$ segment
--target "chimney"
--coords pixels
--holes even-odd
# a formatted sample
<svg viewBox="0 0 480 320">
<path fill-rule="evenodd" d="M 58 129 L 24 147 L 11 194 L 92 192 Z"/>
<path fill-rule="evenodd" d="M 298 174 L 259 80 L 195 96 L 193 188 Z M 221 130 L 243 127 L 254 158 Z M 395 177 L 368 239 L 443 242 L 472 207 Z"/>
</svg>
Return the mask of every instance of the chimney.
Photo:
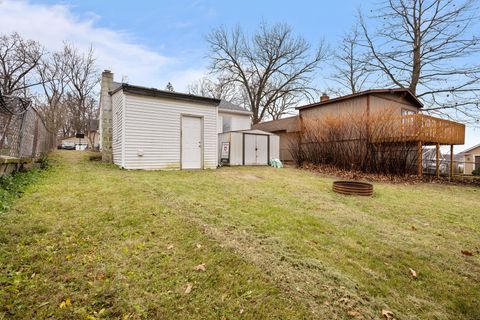
<svg viewBox="0 0 480 320">
<path fill-rule="evenodd" d="M 101 82 L 100 101 L 100 146 L 102 154 L 102 160 L 106 162 L 113 162 L 112 143 L 112 100 L 109 92 L 112 91 L 113 85 L 113 73 L 109 70 L 105 70 L 102 74 Z"/>
<path fill-rule="evenodd" d="M 320 98 L 320 102 L 328 101 L 329 100 L 329 96 L 325 93 L 322 93 L 321 97 Z"/>
</svg>

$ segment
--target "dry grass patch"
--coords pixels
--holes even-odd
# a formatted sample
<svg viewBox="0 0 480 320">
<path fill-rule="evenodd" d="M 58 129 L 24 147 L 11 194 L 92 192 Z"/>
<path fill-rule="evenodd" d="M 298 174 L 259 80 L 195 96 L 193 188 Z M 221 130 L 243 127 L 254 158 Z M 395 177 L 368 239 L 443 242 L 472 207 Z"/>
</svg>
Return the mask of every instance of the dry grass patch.
<svg viewBox="0 0 480 320">
<path fill-rule="evenodd" d="M 371 198 L 344 197 L 331 192 L 332 179 L 300 170 L 257 167 L 228 168 L 206 171 L 154 172 L 121 170 L 112 165 L 88 162 L 75 152 L 62 152 L 55 155 L 57 163 L 40 181 L 31 186 L 11 210 L 1 216 L 0 237 L 0 263 L 5 267 L 1 272 L 0 299 L 7 302 L 0 309 L 5 318 L 141 318 L 286 319 L 300 318 L 323 319 L 381 319 L 383 310 L 391 311 L 396 319 L 479 319 L 480 295 L 480 211 L 480 190 L 476 187 L 375 184 L 375 195 Z"/>
</svg>

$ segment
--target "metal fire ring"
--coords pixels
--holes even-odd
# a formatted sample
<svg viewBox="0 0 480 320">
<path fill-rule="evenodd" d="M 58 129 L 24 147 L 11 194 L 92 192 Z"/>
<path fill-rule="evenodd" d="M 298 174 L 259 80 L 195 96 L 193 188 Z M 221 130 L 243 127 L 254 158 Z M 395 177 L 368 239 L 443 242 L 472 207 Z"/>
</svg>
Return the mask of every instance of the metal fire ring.
<svg viewBox="0 0 480 320">
<path fill-rule="evenodd" d="M 348 195 L 371 196 L 373 195 L 373 185 L 369 183 L 360 182 L 352 181 L 335 181 L 333 184 L 333 191 L 342 194 Z"/>
</svg>

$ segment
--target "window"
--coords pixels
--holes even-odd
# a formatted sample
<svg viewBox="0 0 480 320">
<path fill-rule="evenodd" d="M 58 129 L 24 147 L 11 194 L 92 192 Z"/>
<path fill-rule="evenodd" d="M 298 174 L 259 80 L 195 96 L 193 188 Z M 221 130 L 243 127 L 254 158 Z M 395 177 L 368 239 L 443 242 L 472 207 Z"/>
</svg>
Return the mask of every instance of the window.
<svg viewBox="0 0 480 320">
<path fill-rule="evenodd" d="M 223 116 L 223 123 L 222 132 L 227 132 L 232 130 L 232 117 L 230 116 Z"/>
</svg>

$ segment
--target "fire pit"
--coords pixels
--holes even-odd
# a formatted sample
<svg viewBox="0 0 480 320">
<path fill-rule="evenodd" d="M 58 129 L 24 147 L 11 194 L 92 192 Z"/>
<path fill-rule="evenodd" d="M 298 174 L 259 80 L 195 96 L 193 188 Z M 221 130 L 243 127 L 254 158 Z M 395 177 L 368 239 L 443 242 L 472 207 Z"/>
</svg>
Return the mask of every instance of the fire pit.
<svg viewBox="0 0 480 320">
<path fill-rule="evenodd" d="M 333 184 L 333 191 L 342 194 L 349 195 L 372 196 L 373 192 L 373 185 L 369 183 L 360 182 L 352 181 L 335 181 Z"/>
</svg>

